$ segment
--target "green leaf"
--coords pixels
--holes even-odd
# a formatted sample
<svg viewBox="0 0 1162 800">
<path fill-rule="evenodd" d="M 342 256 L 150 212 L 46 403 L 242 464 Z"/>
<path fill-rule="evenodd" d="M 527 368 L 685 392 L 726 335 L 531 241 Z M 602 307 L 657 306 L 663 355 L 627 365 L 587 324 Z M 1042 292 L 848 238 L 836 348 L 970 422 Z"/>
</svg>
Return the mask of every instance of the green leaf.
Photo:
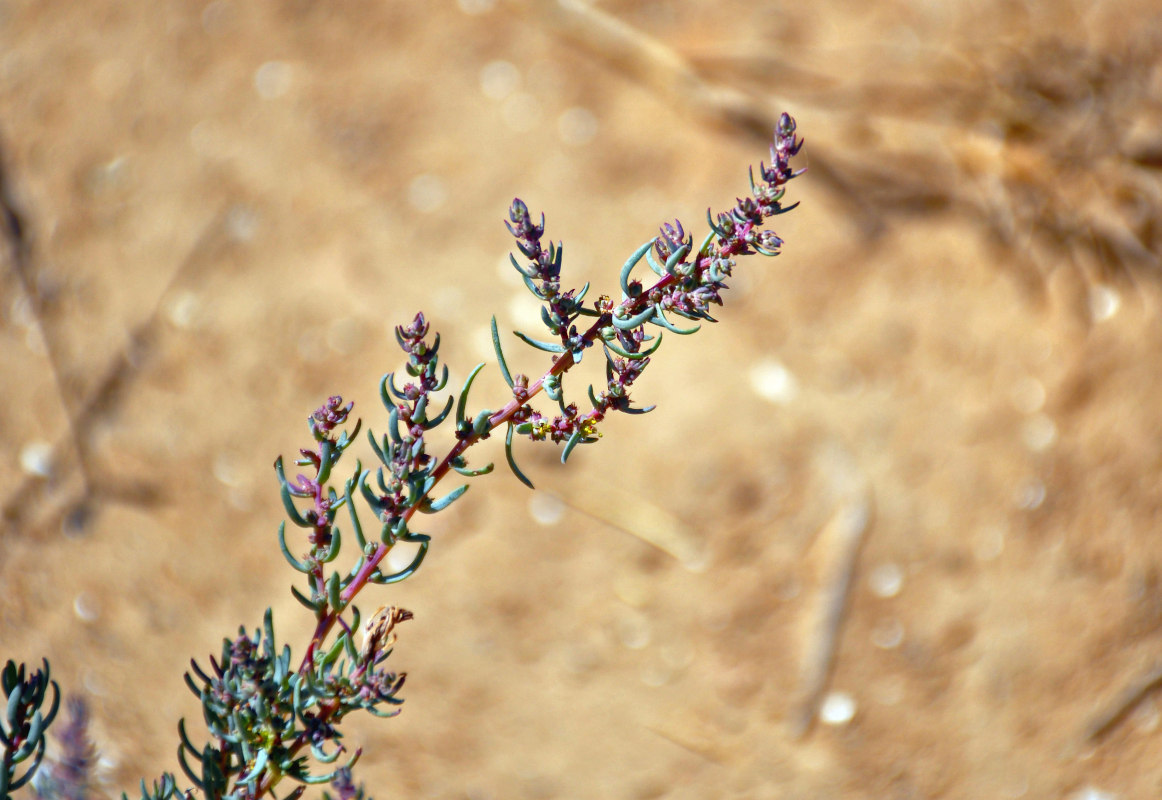
<svg viewBox="0 0 1162 800">
<path fill-rule="evenodd" d="M 362 476 L 366 474 L 359 469 L 361 465 L 357 461 L 357 477 L 347 481 L 344 488 L 345 501 L 348 509 L 357 543 L 361 551 L 366 549 L 367 544 L 353 499 L 352 490 L 357 481 L 362 481 Z"/>
<path fill-rule="evenodd" d="M 561 460 L 562 464 L 565 464 L 569 456 L 578 443 L 582 440 L 582 430 L 579 425 L 574 431 L 568 440 L 562 453 Z"/>
<path fill-rule="evenodd" d="M 395 445 L 402 445 L 402 438 L 399 432 L 399 408 L 393 405 L 390 409 L 389 413 L 388 428 L 388 433 Z"/>
<path fill-rule="evenodd" d="M 313 612 L 318 613 L 319 609 L 319 604 L 313 602 L 301 593 L 296 587 L 292 585 L 291 590 L 292 594 L 297 601 Z"/>
<path fill-rule="evenodd" d="M 446 404 L 443 410 L 434 419 L 430 419 L 426 422 L 424 424 L 425 429 L 430 430 L 440 425 L 447 417 L 453 406 L 453 397 L 449 396 Z"/>
<path fill-rule="evenodd" d="M 472 384 L 479 372 L 484 368 L 485 364 L 482 362 L 473 369 L 466 380 L 459 397 L 456 409 L 456 424 L 458 429 L 465 420 L 465 416 L 468 397 Z"/>
<path fill-rule="evenodd" d="M 338 459 L 338 455 L 335 451 L 334 444 L 328 440 L 323 440 L 320 444 L 320 461 L 319 470 L 317 474 L 316 481 L 321 485 L 326 484 L 330 476 L 331 469 Z"/>
<path fill-rule="evenodd" d="M 652 251 L 647 251 L 646 260 L 652 271 L 660 277 L 665 277 L 667 274 L 661 265 L 659 265 L 655 259 Z"/>
<path fill-rule="evenodd" d="M 336 526 L 330 527 L 331 541 L 329 547 L 318 557 L 320 562 L 324 563 L 328 563 L 334 560 L 338 555 L 341 545 L 341 538 L 340 529 Z"/>
<path fill-rule="evenodd" d="M 525 268 L 521 267 L 513 255 L 510 252 L 509 259 L 511 264 L 523 277 L 528 278 L 533 277 Z"/>
<path fill-rule="evenodd" d="M 490 420 L 493 413 L 492 409 L 484 409 L 477 414 L 472 423 L 472 428 L 473 432 L 480 436 L 484 436 L 488 432 L 490 424 Z"/>
<path fill-rule="evenodd" d="M 630 297 L 629 280 L 632 270 L 653 245 L 656 240 L 656 236 L 641 246 L 627 259 L 622 268 L 620 274 L 620 284 L 624 297 Z"/>
<path fill-rule="evenodd" d="M 408 566 L 398 572 L 386 576 L 377 572 L 370 578 L 371 582 L 382 585 L 386 585 L 399 582 L 409 577 L 417 571 L 426 555 L 430 542 L 428 541 L 421 541 L 419 550 L 416 555 Z"/>
<path fill-rule="evenodd" d="M 667 260 L 665 266 L 666 272 L 677 277 L 675 270 L 679 263 L 681 263 L 690 250 L 691 244 L 687 243 L 671 254 Z"/>
<path fill-rule="evenodd" d="M 357 419 L 354 427 L 350 433 L 346 431 L 342 431 L 337 442 L 338 451 L 345 451 L 355 440 L 361 429 L 362 423 L 362 419 Z"/>
<path fill-rule="evenodd" d="M 178 726 L 180 743 L 182 747 L 188 750 L 193 756 L 199 756 L 200 751 L 194 746 L 189 737 L 185 728 L 184 718 L 179 720 Z"/>
<path fill-rule="evenodd" d="M 287 545 L 285 537 L 285 522 L 281 522 L 279 526 L 278 537 L 279 545 L 282 553 L 288 562 L 295 570 L 305 574 L 310 572 L 310 567 L 297 559 L 291 554 Z"/>
<path fill-rule="evenodd" d="M 505 440 L 505 448 L 506 460 L 510 469 L 517 478 L 530 489 L 535 488 L 530 479 L 520 470 L 515 461 L 512 451 L 512 446 L 514 426 L 509 422 Z"/>
<path fill-rule="evenodd" d="M 709 254 L 709 249 L 711 244 L 715 238 L 716 234 L 712 227 L 711 231 L 705 238 L 698 251 L 698 257 L 703 257 Z M 708 216 L 709 214 L 709 208 L 708 210 Z"/>
<path fill-rule="evenodd" d="M 194 785 L 199 790 L 204 791 L 205 787 L 201 779 L 193 770 L 187 762 L 183 748 L 179 744 L 178 755 L 179 765 L 186 776 Z"/>
<path fill-rule="evenodd" d="M 263 645 L 265 657 L 272 660 L 274 656 L 274 636 L 272 610 L 269 606 L 264 613 L 263 626 L 264 640 Z"/>
<path fill-rule="evenodd" d="M 674 325 L 666 319 L 660 305 L 655 306 L 656 312 L 655 317 L 650 321 L 678 335 L 689 335 L 695 333 L 700 329 L 700 325 L 696 325 L 692 328 L 686 329 L 680 328 Z"/>
<path fill-rule="evenodd" d="M 626 331 L 632 330 L 644 324 L 650 320 L 656 311 L 655 306 L 649 306 L 638 314 L 631 317 L 619 317 L 616 312 L 611 315 L 611 320 L 614 326 L 621 330 Z"/>
<path fill-rule="evenodd" d="M 392 396 L 399 400 L 406 400 L 406 396 L 394 386 L 394 373 L 389 372 L 382 377 L 380 385 L 380 391 L 381 401 L 385 408 L 389 410 L 395 406 Z"/>
<path fill-rule="evenodd" d="M 329 666 L 335 663 L 342 654 L 344 650 L 344 644 L 343 639 L 348 636 L 348 632 L 342 631 L 336 640 L 328 651 L 320 657 L 320 654 L 316 653 L 316 659 L 320 668 Z"/>
<path fill-rule="evenodd" d="M 257 754 L 252 765 L 249 770 L 238 776 L 237 781 L 244 783 L 253 783 L 263 772 L 269 759 L 269 755 L 268 751 L 264 749 L 260 749 Z"/>
<path fill-rule="evenodd" d="M 645 350 L 633 353 L 624 350 L 616 344 L 616 339 L 606 340 L 603 341 L 604 346 L 620 356 L 632 360 L 641 360 L 653 354 L 661 345 L 662 337 L 660 333 L 652 346 Z"/>
<path fill-rule="evenodd" d="M 513 331 L 515 335 L 527 344 L 535 348 L 546 352 L 555 353 L 564 353 L 566 348 L 563 345 L 538 341 L 531 338 L 519 331 Z"/>
<path fill-rule="evenodd" d="M 726 232 L 716 224 L 712 216 L 711 208 L 707 207 L 707 220 L 710 231 L 700 250 L 700 253 L 707 253 L 706 249 L 710 241 L 716 236 L 720 238 L 725 238 Z"/>
<path fill-rule="evenodd" d="M 460 497 L 468 490 L 469 486 L 466 484 L 458 487 L 443 497 L 435 500 L 429 500 L 418 509 L 423 513 L 436 513 L 443 510 Z"/>
<path fill-rule="evenodd" d="M 309 528 L 314 527 L 301 516 L 292 499 L 292 494 L 301 497 L 308 496 L 304 493 L 295 493 L 290 486 L 285 477 L 281 455 L 275 462 L 276 473 L 280 483 L 280 495 L 287 515 L 294 524 L 300 527 Z"/>
<path fill-rule="evenodd" d="M 639 408 L 631 408 L 629 407 L 622 409 L 623 413 L 631 415 L 640 415 L 649 413 L 656 408 L 656 405 L 650 405 L 650 406 Z"/>
<path fill-rule="evenodd" d="M 341 583 L 339 574 L 336 572 L 332 572 L 326 582 L 326 586 L 328 602 L 335 614 L 341 613 L 344 607 L 343 601 L 341 595 Z"/>
<path fill-rule="evenodd" d="M 594 409 L 599 410 L 601 406 L 600 402 L 596 396 L 592 385 L 589 385 L 588 390 L 588 396 Z"/>
<path fill-rule="evenodd" d="M 459 474 L 466 477 L 475 477 L 491 473 L 495 467 L 491 462 L 482 468 L 474 469 L 468 468 L 464 460 L 461 456 L 458 460 L 460 464 L 451 463 L 449 467 Z"/>
</svg>

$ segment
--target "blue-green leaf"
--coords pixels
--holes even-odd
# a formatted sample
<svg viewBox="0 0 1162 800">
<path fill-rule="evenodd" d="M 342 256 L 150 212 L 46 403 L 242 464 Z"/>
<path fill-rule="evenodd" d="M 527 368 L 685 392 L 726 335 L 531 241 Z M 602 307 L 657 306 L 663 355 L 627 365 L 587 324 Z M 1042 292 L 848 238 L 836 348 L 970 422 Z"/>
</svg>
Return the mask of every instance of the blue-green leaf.
<svg viewBox="0 0 1162 800">
<path fill-rule="evenodd" d="M 667 273 L 662 266 L 658 264 L 654 257 L 653 251 L 647 251 L 646 258 L 648 264 L 651 270 L 660 277 L 665 277 Z"/>
<path fill-rule="evenodd" d="M 409 577 L 417 571 L 427 553 L 430 542 L 426 540 L 420 542 L 420 548 L 416 555 L 408 566 L 398 572 L 388 575 L 384 575 L 378 572 L 373 573 L 369 580 L 377 584 L 386 585 L 396 583 Z"/>
<path fill-rule="evenodd" d="M 295 570 L 305 574 L 310 572 L 310 567 L 297 559 L 291 554 L 287 545 L 285 537 L 285 522 L 281 522 L 279 526 L 278 537 L 279 546 L 282 553 L 288 562 Z"/>
<path fill-rule="evenodd" d="M 499 367 L 503 377 L 510 388 L 514 386 L 514 381 L 511 375 L 503 353 L 499 337 L 496 319 L 494 314 L 491 319 L 491 332 L 493 345 L 497 358 Z"/>
<path fill-rule="evenodd" d="M 458 487 L 443 497 L 435 500 L 429 500 L 420 506 L 419 509 L 422 513 L 436 513 L 443 510 L 460 497 L 468 490 L 469 486 L 466 484 Z"/>
<path fill-rule="evenodd" d="M 344 488 L 345 496 L 345 501 L 347 505 L 357 543 L 361 551 L 366 549 L 367 544 L 353 499 L 352 492 L 354 485 L 362 480 L 365 473 L 360 470 L 360 465 L 357 461 L 357 476 L 347 481 Z"/>
<path fill-rule="evenodd" d="M 450 468 L 457 472 L 457 473 L 466 477 L 474 477 L 491 473 L 493 471 L 494 465 L 490 463 L 483 467 L 475 469 L 468 468 L 463 457 L 459 457 L 458 459 L 450 464 Z"/>
<path fill-rule="evenodd" d="M 453 397 L 449 396 L 446 404 L 444 408 L 434 419 L 430 419 L 424 423 L 424 427 L 429 430 L 439 426 L 446 419 L 452 408 L 454 402 Z"/>
<path fill-rule="evenodd" d="M 518 331 L 514 331 L 515 335 L 527 344 L 535 348 L 546 352 L 555 353 L 560 353 L 564 352 L 566 348 L 562 345 L 554 343 L 548 343 L 535 340 Z"/>
<path fill-rule="evenodd" d="M 510 422 L 506 433 L 505 446 L 506 460 L 510 469 L 517 478 L 530 489 L 535 488 L 530 479 L 520 470 L 515 461 L 512 451 L 512 446 L 514 427 Z"/>
<path fill-rule="evenodd" d="M 493 413 L 492 409 L 484 409 L 477 414 L 472 423 L 472 429 L 474 433 L 480 436 L 484 436 L 488 432 L 490 424 L 490 420 Z"/>
<path fill-rule="evenodd" d="M 297 588 L 292 585 L 291 587 L 291 591 L 296 600 L 313 612 L 317 613 L 319 610 L 319 604 L 312 601 L 300 592 Z"/>
<path fill-rule="evenodd" d="M 653 345 L 647 349 L 636 353 L 631 353 L 622 349 L 616 342 L 616 338 L 609 340 L 604 340 L 603 345 L 622 357 L 632 360 L 638 360 L 643 359 L 653 354 L 660 346 L 662 339 L 662 335 L 660 334 L 655 340 Z"/>
<path fill-rule="evenodd" d="M 656 240 L 656 238 L 650 240 L 641 246 L 627 259 L 622 268 L 620 274 L 620 283 L 624 298 L 630 296 L 629 281 L 630 275 L 634 267 L 651 248 Z"/>
<path fill-rule="evenodd" d="M 665 265 L 666 272 L 677 277 L 675 273 L 675 269 L 683 260 L 690 250 L 690 244 L 688 243 L 682 246 L 672 253 L 668 258 Z"/>
<path fill-rule="evenodd" d="M 638 408 L 627 407 L 622 409 L 623 413 L 631 415 L 640 415 L 648 413 L 655 409 L 657 405 L 651 405 L 646 407 Z"/>
<path fill-rule="evenodd" d="M 472 384 L 479 372 L 484 368 L 485 364 L 482 362 L 473 369 L 466 380 L 459 397 L 456 408 L 456 424 L 458 429 L 465 420 L 465 415 L 468 397 Z"/>
<path fill-rule="evenodd" d="M 568 440 L 562 453 L 561 460 L 562 464 L 566 463 L 569 456 L 578 443 L 582 440 L 583 436 L 582 432 L 582 428 L 578 425 Z"/>
<path fill-rule="evenodd" d="M 610 316 L 614 326 L 621 330 L 626 331 L 632 330 L 644 324 L 650 320 L 655 312 L 655 306 L 648 306 L 645 310 L 632 317 L 619 317 L 616 312 Z"/>
<path fill-rule="evenodd" d="M 323 563 L 328 563 L 334 560 L 337 556 L 339 552 L 341 544 L 341 538 L 340 529 L 336 526 L 331 526 L 331 541 L 329 547 L 318 558 Z"/>
<path fill-rule="evenodd" d="M 663 313 L 661 305 L 654 306 L 656 313 L 651 322 L 665 328 L 678 335 L 689 335 L 695 333 L 700 329 L 700 325 L 696 325 L 692 328 L 686 329 L 677 327 L 666 319 Z"/>
</svg>

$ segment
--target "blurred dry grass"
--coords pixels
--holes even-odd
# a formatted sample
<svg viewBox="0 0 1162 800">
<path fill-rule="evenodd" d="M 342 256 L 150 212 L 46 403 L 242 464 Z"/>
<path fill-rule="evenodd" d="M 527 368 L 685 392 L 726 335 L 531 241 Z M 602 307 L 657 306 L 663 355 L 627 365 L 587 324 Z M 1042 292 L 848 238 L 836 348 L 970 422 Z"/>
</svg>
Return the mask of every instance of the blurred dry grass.
<svg viewBox="0 0 1162 800">
<path fill-rule="evenodd" d="M 513 194 L 548 213 L 549 235 L 565 240 L 569 273 L 605 292 L 615 266 L 665 218 L 695 222 L 745 188 L 744 165 L 765 156 L 767 129 L 784 106 L 798 116 L 810 172 L 790 190 L 804 206 L 779 222 L 786 253 L 775 262 L 742 265 L 720 326 L 666 346 L 638 392 L 660 408 L 649 418 L 610 421 L 603 442 L 561 472 L 549 452 L 523 454 L 545 495 L 533 497 L 500 474 L 480 480 L 458 508 L 432 521 L 436 543 L 423 572 L 389 599 L 416 612 L 392 657 L 411 674 L 403 717 L 361 730 L 372 795 L 415 797 L 1069 797 L 1089 786 L 1122 797 L 1155 796 L 1162 784 L 1154 671 L 1162 644 L 1159 319 L 1160 17 L 1153 3 L 882 3 L 506 2 L 317 4 L 12 2 L 0 8 L 0 105 L 7 204 L 25 223 L 2 280 L 0 467 L 5 521 L 0 549 L 3 656 L 52 659 L 65 684 L 88 694 L 117 789 L 173 764 L 175 718 L 198 714 L 179 679 L 184 664 L 275 601 L 277 629 L 293 643 L 306 634 L 272 541 L 279 509 L 268 466 L 306 433 L 301 419 L 329 392 L 350 395 L 375 429 L 374 381 L 397 363 L 389 328 L 422 307 L 442 332 L 454 373 L 487 356 L 486 315 L 523 327 L 532 305 L 505 270 L 503 213 Z M 815 690 L 848 694 L 855 717 L 795 738 L 795 717 Z M 875 511 L 857 537 L 839 534 L 861 497 Z M 486 372 L 480 397 L 502 387 Z"/>
</svg>

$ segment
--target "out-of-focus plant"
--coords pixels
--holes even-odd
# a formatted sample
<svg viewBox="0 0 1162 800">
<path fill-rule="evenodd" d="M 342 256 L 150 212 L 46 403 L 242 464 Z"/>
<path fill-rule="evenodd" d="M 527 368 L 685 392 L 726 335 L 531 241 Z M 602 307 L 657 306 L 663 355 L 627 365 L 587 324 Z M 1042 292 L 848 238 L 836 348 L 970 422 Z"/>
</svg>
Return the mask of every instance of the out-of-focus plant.
<svg viewBox="0 0 1162 800">
<path fill-rule="evenodd" d="M 516 463 L 512 447 L 517 437 L 560 445 L 563 463 L 580 446 L 598 441 L 602 421 L 611 413 L 644 414 L 653 408 L 632 405 L 629 392 L 659 349 L 664 333 L 689 336 L 712 317 L 739 256 L 777 255 L 783 241 L 763 224 L 795 206 L 782 206 L 786 183 L 799 174 L 789 163 L 801 148 L 793 118 L 783 113 L 775 131 L 769 162 L 750 172 L 750 194 L 724 213 L 707 213 L 709 231 L 697 247 L 680 222 L 669 223 L 632 253 L 619 271 L 620 300 L 604 295 L 586 302 L 590 286 L 562 289 L 563 246 L 544 242 L 545 220 L 535 222 L 524 201 L 513 200 L 506 223 L 521 257 L 509 257 L 530 292 L 539 301 L 547 339 L 514 332 L 523 343 L 550 355 L 550 366 L 536 379 L 510 371 L 493 316 L 492 337 L 499 369 L 512 394 L 494 409 L 470 406 L 470 388 L 485 364 L 475 365 L 460 390 L 441 400 L 450 372 L 439 360 L 440 339 L 422 313 L 394 330 L 406 358 L 405 378 L 389 372 L 379 384 L 387 414 L 386 432 L 367 435 L 377 464 L 368 470 L 359 461 L 347 479 L 336 478 L 335 467 L 358 436 L 360 422 L 343 431 L 354 405 L 335 395 L 309 417 L 312 443 L 293 463 L 304 472 L 289 477 L 282 457 L 274 463 L 283 504 L 295 536 L 280 524 L 277 539 L 285 559 L 303 578 L 291 593 L 315 618 L 315 629 L 300 658 L 276 639 L 270 608 L 253 634 L 242 628 L 205 667 L 193 662 L 184 680 L 201 702 L 209 739 L 197 741 L 180 721 L 178 758 L 188 789 L 172 773 L 139 790 L 142 800 L 166 800 L 178 796 L 249 800 L 277 794 L 285 780 L 293 786 L 283 798 L 298 798 L 311 784 L 330 784 L 337 800 L 363 800 L 350 771 L 362 753 L 343 744 L 341 722 L 359 710 L 384 718 L 398 713 L 405 676 L 385 669 L 400 625 L 413 614 L 387 605 L 365 619 L 353 601 L 371 584 L 392 584 L 408 578 L 420 568 L 431 540 L 416 529 L 415 515 L 443 511 L 469 488 L 464 483 L 438 496 L 437 487 L 452 473 L 469 478 L 491 472 L 494 465 L 470 466 L 465 453 L 503 427 L 507 466 L 522 483 L 533 485 Z M 8 701 L 7 727 L 0 727 L 5 756 L 1 800 L 30 780 L 45 755 L 44 731 L 56 713 L 59 695 L 45 668 L 25 676 L 25 668 L 9 661 L 2 678 Z M 86 786 L 92 759 L 81 710 L 78 733 L 64 737 L 72 766 L 44 782 L 44 795 L 79 800 L 83 793 L 66 793 L 59 787 Z M 605 385 L 587 387 L 587 410 L 566 398 L 565 378 L 587 352 L 599 347 L 605 361 Z M 383 571 L 386 557 L 400 542 L 418 546 L 410 563 L 399 571 Z M 431 432 L 443 425 L 451 429 L 450 444 L 440 459 L 428 453 Z M 336 569 L 343 541 L 340 520 L 355 558 Z M 532 404 L 542 392 L 550 403 L 548 412 Z M 365 525 L 358 504 L 366 506 L 375 524 Z M 41 712 L 52 683 L 51 708 Z"/>
</svg>

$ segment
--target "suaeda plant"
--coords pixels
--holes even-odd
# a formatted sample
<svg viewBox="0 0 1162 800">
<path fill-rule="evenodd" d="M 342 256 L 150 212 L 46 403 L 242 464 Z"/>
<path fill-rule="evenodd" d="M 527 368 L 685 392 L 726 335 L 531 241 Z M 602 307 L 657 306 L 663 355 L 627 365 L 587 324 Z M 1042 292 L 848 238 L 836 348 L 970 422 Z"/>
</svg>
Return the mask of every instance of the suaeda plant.
<svg viewBox="0 0 1162 800">
<path fill-rule="evenodd" d="M 142 800 L 167 800 L 176 796 L 251 800 L 265 796 L 299 798 L 310 785 L 327 784 L 340 800 L 363 797 L 350 772 L 362 751 L 346 747 L 341 730 L 345 718 L 356 711 L 387 717 L 399 713 L 404 676 L 386 668 L 400 625 L 412 617 L 409 611 L 386 605 L 366 619 L 354 601 L 372 584 L 391 584 L 407 579 L 420 568 L 431 543 L 415 516 L 443 511 L 469 488 L 465 483 L 445 492 L 440 485 L 452 474 L 470 478 L 492 472 L 493 465 L 471 466 L 466 455 L 474 445 L 503 429 L 506 464 L 519 481 L 533 487 L 513 456 L 517 437 L 560 445 L 563 463 L 580 446 L 598 441 L 602 421 L 611 413 L 644 414 L 653 408 L 633 405 L 630 390 L 650 364 L 667 333 L 689 336 L 712 317 L 739 256 L 777 254 L 783 242 L 765 223 L 794 207 L 782 205 L 786 184 L 799 174 L 789 163 L 802 147 L 793 118 L 780 116 L 767 163 L 750 172 L 750 194 L 724 213 L 707 212 L 708 232 L 698 247 L 679 221 L 667 225 L 630 255 L 619 272 L 620 300 L 604 295 L 588 301 L 589 283 L 578 289 L 562 288 L 563 246 L 545 239 L 544 215 L 536 223 L 523 201 L 513 200 L 506 223 L 517 245 L 510 262 L 539 304 L 547 339 L 514 332 L 523 343 L 550 356 L 549 367 L 536 379 L 510 371 L 494 316 L 491 337 L 501 375 L 511 391 L 496 408 L 478 408 L 469 401 L 473 382 L 486 364 L 475 365 L 459 391 L 446 394 L 450 371 L 439 359 L 440 339 L 422 313 L 394 331 L 406 358 L 405 377 L 390 373 L 381 380 L 380 396 L 387 413 L 385 433 L 367 433 L 375 463 L 372 470 L 358 462 L 344 479 L 336 469 L 359 434 L 360 421 L 346 430 L 354 404 L 332 396 L 308 418 L 312 441 L 293 463 L 301 472 L 289 477 L 282 457 L 274 465 L 287 518 L 276 534 L 284 558 L 303 578 L 290 591 L 315 618 L 314 632 L 299 658 L 276 638 L 270 608 L 256 631 L 240 630 L 205 667 L 192 660 L 185 684 L 200 699 L 208 737 L 195 739 L 184 720 L 178 724 L 180 776 L 170 773 L 139 789 Z M 46 730 L 56 714 L 61 696 L 47 665 L 33 672 L 10 661 L 0 676 L 7 699 L 6 723 L 0 722 L 1 798 L 30 783 L 40 796 L 80 799 L 93 761 L 85 730 L 83 706 L 73 704 L 73 719 L 61 740 L 68 756 L 34 778 L 46 752 Z M 598 346 L 604 356 L 605 386 L 587 388 L 588 409 L 566 398 L 566 375 Z M 411 563 L 396 572 L 385 569 L 388 554 L 402 542 L 416 546 Z M 433 430 L 451 428 L 450 445 L 439 459 L 429 452 Z M 355 559 L 337 568 L 334 563 L 349 550 Z M 549 410 L 532 405 L 543 393 Z"/>
</svg>

